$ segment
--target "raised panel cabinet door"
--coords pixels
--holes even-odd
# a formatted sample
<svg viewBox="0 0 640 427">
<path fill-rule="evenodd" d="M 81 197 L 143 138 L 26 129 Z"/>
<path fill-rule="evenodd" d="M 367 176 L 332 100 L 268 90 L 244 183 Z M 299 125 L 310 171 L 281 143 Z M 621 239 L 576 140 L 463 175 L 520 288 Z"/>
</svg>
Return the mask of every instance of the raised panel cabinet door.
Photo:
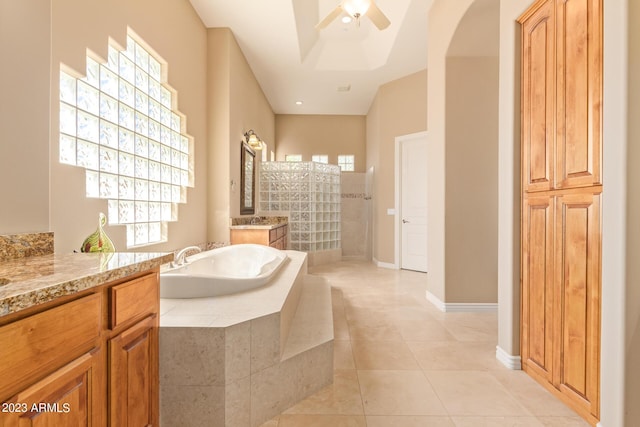
<svg viewBox="0 0 640 427">
<path fill-rule="evenodd" d="M 556 188 L 584 187 L 601 183 L 602 123 L 601 119 L 602 89 L 602 0 L 556 0 L 557 42 L 557 68 L 556 169 Z"/>
<path fill-rule="evenodd" d="M 553 335 L 554 273 L 553 265 L 554 243 L 553 234 L 554 196 L 529 196 L 524 199 L 523 214 L 522 245 L 522 320 L 521 325 L 522 331 L 521 352 L 523 369 L 531 375 L 547 382 L 551 382 L 553 370 L 553 353 L 556 348 Z"/>
<path fill-rule="evenodd" d="M 158 367 L 158 318 L 155 314 L 141 321 L 109 341 L 109 359 L 110 374 L 109 403 L 110 425 L 114 427 L 126 426 L 133 427 L 158 426 L 159 422 Z"/>
<path fill-rule="evenodd" d="M 521 18 L 522 30 L 522 84 L 521 88 L 522 118 L 522 143 L 523 187 L 524 191 L 543 191 L 552 189 L 554 185 L 554 141 L 555 87 L 554 0 L 549 0 L 539 4 L 537 8 Z"/>
<path fill-rule="evenodd" d="M 80 357 L 2 403 L 2 410 L 0 414 L 0 427 L 94 427 L 103 426 L 104 417 L 102 409 L 106 390 L 104 386 L 104 359 L 101 355 L 100 350 L 97 349 Z"/>
<path fill-rule="evenodd" d="M 592 189 L 586 189 L 577 194 L 573 193 L 559 196 L 556 203 L 556 253 L 555 258 L 556 280 L 556 301 L 557 335 L 560 348 L 555 354 L 557 368 L 554 373 L 553 383 L 561 392 L 571 399 L 584 414 L 590 414 L 597 418 L 599 414 L 600 319 L 600 300 L 601 288 L 600 269 L 601 247 L 600 194 Z"/>
</svg>

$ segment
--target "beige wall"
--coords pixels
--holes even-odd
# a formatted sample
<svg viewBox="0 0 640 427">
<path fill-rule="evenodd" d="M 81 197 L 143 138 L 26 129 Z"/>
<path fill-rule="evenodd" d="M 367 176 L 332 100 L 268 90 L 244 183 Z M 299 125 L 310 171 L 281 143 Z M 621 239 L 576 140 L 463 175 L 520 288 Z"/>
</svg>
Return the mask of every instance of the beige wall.
<svg viewBox="0 0 640 427">
<path fill-rule="evenodd" d="M 429 133 L 427 170 L 428 176 L 428 239 L 429 271 L 428 292 L 445 303 L 446 298 L 445 283 L 445 163 L 446 91 L 446 57 L 451 41 L 460 22 L 474 0 L 461 0 L 453 2 L 446 0 L 435 0 L 429 12 L 428 23 L 428 35 L 429 45 L 427 54 L 428 62 L 428 101 L 427 122 Z"/>
<path fill-rule="evenodd" d="M 24 1 L 0 0 L 0 55 L 3 59 L 0 69 L 0 89 L 3 97 L 0 103 L 0 183 L 0 198 L 2 205 L 0 212 L 0 234 L 49 231 L 49 119 L 50 44 L 50 1 Z"/>
<path fill-rule="evenodd" d="M 498 57 L 448 57 L 446 63 L 446 158 L 445 213 L 446 217 L 445 246 L 446 303 L 497 303 L 497 282 L 498 172 Z"/>
<path fill-rule="evenodd" d="M 230 180 L 230 109 L 231 97 L 230 92 L 231 58 L 230 54 L 232 33 L 227 29 L 208 29 L 208 56 L 207 105 L 208 147 L 208 210 L 207 222 L 208 240 L 213 241 L 227 241 L 227 236 L 223 231 L 228 224 L 231 185 Z M 210 185 L 217 182 L 219 185 Z"/>
<path fill-rule="evenodd" d="M 368 258 L 374 260 L 377 258 L 376 249 L 378 236 L 379 232 L 377 227 L 378 221 L 377 203 L 378 195 L 376 180 L 376 174 L 380 161 L 380 146 L 381 136 L 379 130 L 381 119 L 380 96 L 376 96 L 373 101 L 368 112 L 366 122 L 366 143 L 367 173 L 369 177 L 370 192 L 371 198 L 369 202 L 369 221 L 370 243 L 367 254 Z"/>
<path fill-rule="evenodd" d="M 367 169 L 374 166 L 373 193 L 373 259 L 383 263 L 395 264 L 394 217 L 387 215 L 387 209 L 395 207 L 395 137 L 424 131 L 428 128 L 426 123 L 427 111 L 427 71 L 424 70 L 380 86 L 367 115 Z"/>
<path fill-rule="evenodd" d="M 56 252 L 67 252 L 78 248 L 83 239 L 96 229 L 98 212 L 107 212 L 107 200 L 85 198 L 84 172 L 82 168 L 59 164 L 58 160 L 59 72 L 61 64 L 84 75 L 85 61 L 88 50 L 99 59 L 106 57 L 109 38 L 121 46 L 126 46 L 127 26 L 131 28 L 170 65 L 168 69 L 168 84 L 177 91 L 177 107 L 187 118 L 187 132 L 195 138 L 196 161 L 195 166 L 195 188 L 188 190 L 188 205 L 179 205 L 179 222 L 169 224 L 169 242 L 143 249 L 164 250 L 202 241 L 206 238 L 206 194 L 205 190 L 206 160 L 205 98 L 202 89 L 206 84 L 206 30 L 190 5 L 184 2 L 164 2 L 161 7 L 152 0 L 132 2 L 122 0 L 100 3 L 77 0 L 62 0 L 54 2 L 3 2 L 24 5 L 24 12 L 33 19 L 42 19 L 44 25 L 22 25 L 32 33 L 33 38 L 51 43 L 50 55 L 46 50 L 36 51 L 29 66 L 15 82 L 34 84 L 36 89 L 25 90 L 21 97 L 25 98 L 25 93 L 35 94 L 28 108 L 39 115 L 30 125 L 30 111 L 23 110 L 12 119 L 27 136 L 38 170 L 34 175 L 45 174 L 39 180 L 37 193 L 28 180 L 12 180 L 23 197 L 49 201 L 46 206 L 41 203 L 37 206 L 38 216 L 48 218 L 48 225 L 33 228 L 54 230 Z M 124 226 L 111 226 L 106 229 L 118 249 L 126 250 L 126 234 Z M 31 161 L 24 159 L 15 165 L 26 171 L 31 170 Z M 28 218 L 30 214 L 23 204 L 14 213 Z M 39 157 L 43 153 L 47 153 L 47 165 L 43 164 Z M 7 232 L 18 231 L 23 227 L 12 226 Z M 46 71 L 33 74 L 32 66 Z M 42 186 L 47 188 L 50 197 L 42 194 Z M 13 33 L 10 41 L 20 40 Z M 44 55 L 48 64 L 41 64 Z M 16 15 L 10 14 L 11 20 L 16 20 Z M 2 100 L 11 105 L 15 102 Z M 14 104 L 23 104 L 24 100 Z"/>
<path fill-rule="evenodd" d="M 209 69 L 207 102 L 209 107 L 209 146 L 213 148 L 209 152 L 209 183 L 208 187 L 209 201 L 208 238 L 213 241 L 229 242 L 229 217 L 240 216 L 240 164 L 241 142 L 246 131 L 252 129 L 273 148 L 275 139 L 275 117 L 271 108 L 232 33 L 228 28 L 208 29 L 208 59 Z M 260 153 L 256 153 L 256 159 L 260 159 Z"/>
<path fill-rule="evenodd" d="M 640 352 L 640 285 L 640 263 L 637 262 L 640 257 L 640 194 L 640 132 L 640 81 L 638 77 L 640 73 L 640 28 L 637 24 L 640 20 L 640 3 L 636 1 L 630 1 L 628 5 L 629 9 L 628 18 L 628 59 L 629 63 L 628 74 L 628 140 L 627 163 L 627 207 L 626 232 L 628 244 L 626 261 L 627 269 L 626 303 L 625 336 L 626 347 L 625 354 L 625 407 L 627 412 L 625 419 L 625 426 L 640 425 L 640 364 L 637 363 Z"/>
<path fill-rule="evenodd" d="M 498 348 L 513 357 L 520 355 L 520 239 L 520 111 L 520 29 L 515 20 L 533 3 L 529 0 L 516 0 L 500 3 L 499 89 L 498 196 L 498 319 Z"/>
<path fill-rule="evenodd" d="M 366 131 L 365 116 L 351 115 L 287 115 L 277 114 L 275 120 L 275 130 L 277 147 L 276 154 L 276 160 L 284 162 L 286 154 L 301 154 L 304 161 L 311 161 L 312 154 L 328 154 L 330 164 L 337 164 L 338 155 L 351 154 L 355 155 L 355 172 L 364 172 L 366 163 L 366 146 L 365 137 Z"/>
<path fill-rule="evenodd" d="M 629 65 L 627 77 L 628 109 L 627 113 L 628 133 L 627 172 L 627 218 L 626 222 L 627 252 L 626 262 L 627 266 L 627 275 L 625 293 L 625 325 L 625 366 L 624 377 L 626 381 L 625 388 L 625 426 L 640 425 L 640 366 L 637 361 L 640 353 L 640 285 L 640 265 L 637 258 L 640 253 L 640 223 L 638 219 L 640 215 L 640 171 L 637 166 L 640 162 L 640 108 L 640 81 L 638 77 L 640 73 L 640 28 L 637 24 L 640 19 L 640 3 L 636 1 L 628 1 L 628 57 Z"/>
</svg>

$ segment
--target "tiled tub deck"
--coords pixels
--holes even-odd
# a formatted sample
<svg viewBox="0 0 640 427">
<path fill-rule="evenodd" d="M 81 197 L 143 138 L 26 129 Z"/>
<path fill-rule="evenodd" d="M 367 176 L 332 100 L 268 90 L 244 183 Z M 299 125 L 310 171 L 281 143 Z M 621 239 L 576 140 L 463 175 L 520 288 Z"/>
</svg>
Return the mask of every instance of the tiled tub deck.
<svg viewBox="0 0 640 427">
<path fill-rule="evenodd" d="M 324 279 L 308 275 L 306 253 L 287 250 L 289 259 L 272 282 L 261 288 L 238 294 L 212 298 L 182 299 L 161 299 L 160 345 L 161 426 L 258 426 L 331 382 L 333 377 L 333 332 L 330 287 Z"/>
</svg>

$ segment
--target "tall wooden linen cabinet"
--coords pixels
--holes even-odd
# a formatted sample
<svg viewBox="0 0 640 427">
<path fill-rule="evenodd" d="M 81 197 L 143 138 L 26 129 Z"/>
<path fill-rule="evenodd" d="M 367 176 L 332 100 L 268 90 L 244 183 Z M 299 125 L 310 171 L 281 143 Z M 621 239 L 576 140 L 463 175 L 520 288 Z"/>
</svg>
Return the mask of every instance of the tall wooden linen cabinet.
<svg viewBox="0 0 640 427">
<path fill-rule="evenodd" d="M 522 293 L 521 306 L 521 353 L 523 370 L 568 404 L 594 426 L 599 418 L 600 315 L 601 283 L 601 199 L 602 191 L 601 168 L 602 144 L 601 119 L 602 84 L 602 0 L 538 0 L 518 19 L 522 26 L 521 77 L 522 127 L 521 168 L 522 173 L 521 262 Z"/>
</svg>

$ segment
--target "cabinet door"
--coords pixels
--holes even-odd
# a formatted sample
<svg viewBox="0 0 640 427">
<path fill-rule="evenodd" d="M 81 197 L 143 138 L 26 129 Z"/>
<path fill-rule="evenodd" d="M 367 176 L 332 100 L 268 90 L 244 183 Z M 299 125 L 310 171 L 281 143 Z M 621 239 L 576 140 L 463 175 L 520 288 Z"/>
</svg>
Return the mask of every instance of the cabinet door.
<svg viewBox="0 0 640 427">
<path fill-rule="evenodd" d="M 554 373 L 553 383 L 560 391 L 571 399 L 579 409 L 598 417 L 600 326 L 600 261 L 601 239 L 600 210 L 600 194 L 587 189 L 578 194 L 574 194 L 559 196 L 556 204 L 556 252 L 555 258 L 556 276 L 556 317 L 558 344 L 561 348 L 556 352 L 554 364 L 558 367 Z"/>
<path fill-rule="evenodd" d="M 131 427 L 158 426 L 158 377 L 158 317 L 154 315 L 141 321 L 109 341 L 110 357 L 110 378 L 109 401 L 110 425 L 114 427 L 127 426 Z"/>
<path fill-rule="evenodd" d="M 582 187 L 601 183 L 601 113 L 602 91 L 602 43 L 601 0 L 556 0 L 557 36 L 557 103 L 556 170 L 557 188 Z"/>
<path fill-rule="evenodd" d="M 524 191 L 544 191 L 554 188 L 554 134 L 555 88 L 554 9 L 553 0 L 547 0 L 522 21 L 522 112 L 522 143 L 523 187 Z"/>
<path fill-rule="evenodd" d="M 523 369 L 529 373 L 547 382 L 552 381 L 553 352 L 556 348 L 553 341 L 553 320 L 554 316 L 553 307 L 554 300 L 553 283 L 553 257 L 554 249 L 553 231 L 554 200 L 553 196 L 535 196 L 525 198 L 523 209 L 522 252 L 522 335 L 521 350 Z"/>
<path fill-rule="evenodd" d="M 232 245 L 237 244 L 244 244 L 249 243 L 258 244 L 262 245 L 269 246 L 270 242 L 270 235 L 269 230 L 261 229 L 231 229 L 230 238 Z"/>
<path fill-rule="evenodd" d="M 76 359 L 3 403 L 0 415 L 0 427 L 59 427 L 102 426 L 104 418 L 102 408 L 105 397 L 104 390 L 104 365 L 100 350 L 95 350 Z"/>
</svg>

